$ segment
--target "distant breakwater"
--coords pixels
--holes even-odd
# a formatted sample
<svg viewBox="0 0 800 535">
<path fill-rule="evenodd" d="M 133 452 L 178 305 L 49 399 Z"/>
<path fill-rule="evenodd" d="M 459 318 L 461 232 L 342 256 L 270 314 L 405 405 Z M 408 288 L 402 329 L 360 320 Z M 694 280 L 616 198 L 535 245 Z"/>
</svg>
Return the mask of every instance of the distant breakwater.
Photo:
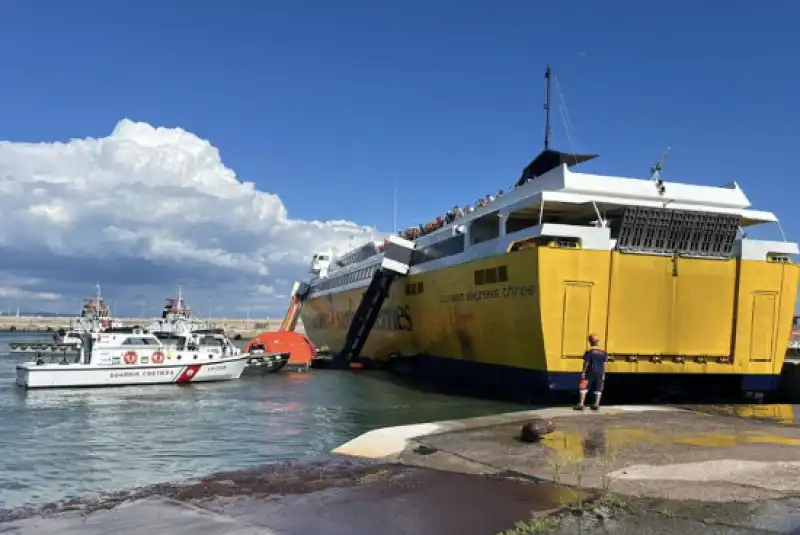
<svg viewBox="0 0 800 535">
<path fill-rule="evenodd" d="M 47 333 L 69 328 L 71 319 L 67 317 L 29 317 L 3 316 L 0 320 L 0 333 Z M 211 328 L 223 328 L 227 334 L 244 336 L 253 335 L 263 331 L 270 331 L 278 329 L 282 320 L 270 318 L 264 319 L 215 318 L 208 319 L 197 319 L 203 323 L 207 323 Z M 123 325 L 128 327 L 149 325 L 159 318 L 114 318 L 120 320 Z M 305 332 L 300 321 L 296 330 L 300 332 Z"/>
</svg>

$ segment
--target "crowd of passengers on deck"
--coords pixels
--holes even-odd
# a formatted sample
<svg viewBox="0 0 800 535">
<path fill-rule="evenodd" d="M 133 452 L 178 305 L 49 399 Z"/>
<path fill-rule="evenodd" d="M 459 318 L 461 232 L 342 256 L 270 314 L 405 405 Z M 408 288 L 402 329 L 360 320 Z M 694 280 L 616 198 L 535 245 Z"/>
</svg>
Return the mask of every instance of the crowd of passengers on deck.
<svg viewBox="0 0 800 535">
<path fill-rule="evenodd" d="M 443 215 L 437 216 L 434 220 L 424 224 L 420 224 L 416 227 L 410 227 L 404 230 L 398 230 L 397 236 L 412 241 L 429 234 L 484 206 L 489 203 L 504 195 L 504 190 L 499 190 L 496 196 L 488 194 L 484 197 L 477 200 L 474 205 L 461 207 L 455 206 Z M 388 244 L 388 238 L 382 245 L 378 247 L 379 252 L 383 251 Z"/>
</svg>

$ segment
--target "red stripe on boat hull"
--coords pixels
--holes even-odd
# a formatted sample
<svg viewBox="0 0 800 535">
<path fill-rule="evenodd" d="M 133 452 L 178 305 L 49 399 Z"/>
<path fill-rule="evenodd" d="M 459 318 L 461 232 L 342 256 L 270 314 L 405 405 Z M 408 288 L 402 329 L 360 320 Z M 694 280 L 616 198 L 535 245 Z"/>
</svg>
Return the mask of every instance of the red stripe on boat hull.
<svg viewBox="0 0 800 535">
<path fill-rule="evenodd" d="M 188 383 L 192 381 L 199 371 L 202 365 L 199 364 L 193 364 L 185 367 L 175 381 L 175 383 Z"/>
</svg>

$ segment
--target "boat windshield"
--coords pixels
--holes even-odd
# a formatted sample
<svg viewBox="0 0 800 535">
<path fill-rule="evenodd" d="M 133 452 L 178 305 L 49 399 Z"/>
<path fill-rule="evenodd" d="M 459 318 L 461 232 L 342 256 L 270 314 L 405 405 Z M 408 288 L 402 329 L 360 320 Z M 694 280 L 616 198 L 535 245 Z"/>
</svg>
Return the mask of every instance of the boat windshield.
<svg viewBox="0 0 800 535">
<path fill-rule="evenodd" d="M 186 337 L 177 335 L 173 333 L 163 332 L 158 332 L 153 334 L 163 343 L 180 347 L 184 346 L 186 341 Z"/>
<path fill-rule="evenodd" d="M 154 337 L 144 336 L 138 337 L 129 337 L 124 340 L 121 345 L 124 346 L 129 346 L 134 345 L 138 346 L 151 345 L 159 345 L 158 339 Z"/>
<path fill-rule="evenodd" d="M 219 347 L 224 346 L 224 341 L 220 338 L 212 336 L 202 336 L 198 341 L 198 345 L 203 346 L 210 346 Z"/>
</svg>

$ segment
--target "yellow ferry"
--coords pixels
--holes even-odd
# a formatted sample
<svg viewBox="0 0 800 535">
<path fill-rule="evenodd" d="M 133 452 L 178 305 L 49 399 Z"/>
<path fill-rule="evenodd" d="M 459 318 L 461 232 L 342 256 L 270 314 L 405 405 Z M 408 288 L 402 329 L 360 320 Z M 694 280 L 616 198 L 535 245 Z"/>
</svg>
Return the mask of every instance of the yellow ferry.
<svg viewBox="0 0 800 535">
<path fill-rule="evenodd" d="M 514 189 L 414 241 L 392 237 L 387 249 L 372 241 L 338 258 L 327 251 L 314 255 L 301 315 L 308 337 L 318 346 L 326 345 L 335 352 L 360 354 L 385 364 L 398 357 L 413 357 L 414 370 L 423 376 L 490 387 L 504 392 L 575 391 L 589 332 L 597 333 L 609 355 L 609 379 L 698 379 L 707 387 L 725 384 L 750 393 L 776 390 L 791 332 L 798 285 L 797 243 L 748 238 L 746 231 L 752 226 L 779 223 L 774 214 L 754 209 L 737 183 L 716 187 L 664 181 L 656 173 L 649 179 L 583 173 L 572 169 L 595 155 L 573 155 L 546 149 L 527 166 Z"/>
</svg>

